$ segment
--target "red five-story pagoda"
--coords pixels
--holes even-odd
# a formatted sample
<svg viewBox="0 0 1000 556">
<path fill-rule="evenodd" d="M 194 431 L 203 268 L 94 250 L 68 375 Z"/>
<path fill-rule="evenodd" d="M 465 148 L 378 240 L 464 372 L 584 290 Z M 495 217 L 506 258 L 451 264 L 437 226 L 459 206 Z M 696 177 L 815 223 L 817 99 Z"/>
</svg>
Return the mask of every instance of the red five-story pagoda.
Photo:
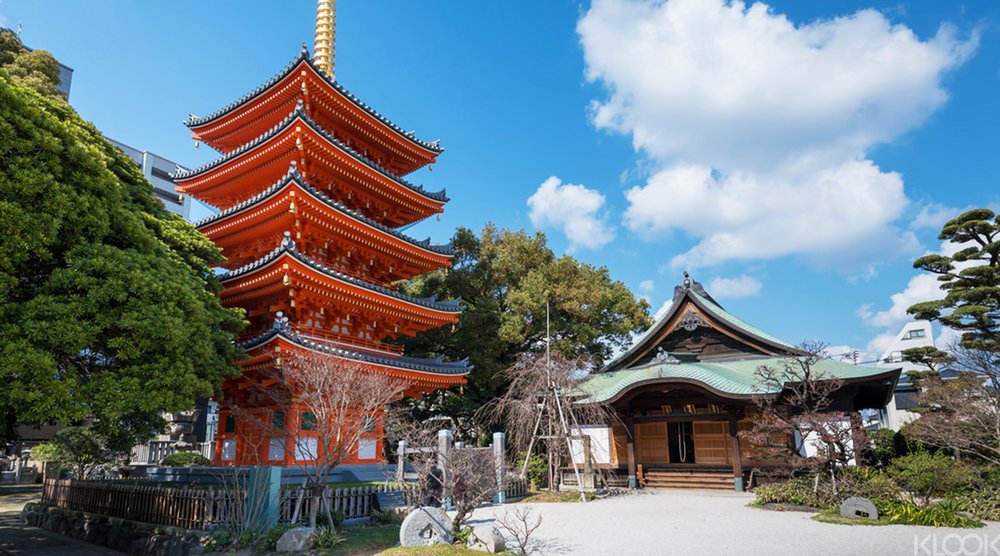
<svg viewBox="0 0 1000 556">
<path fill-rule="evenodd" d="M 302 407 L 256 407 L 244 391 L 263 386 L 253 381 L 275 365 L 281 353 L 295 352 L 350 361 L 375 371 L 406 379 L 412 397 L 465 382 L 468 363 L 408 357 L 384 340 L 458 322 L 460 302 L 406 296 L 391 284 L 450 264 L 451 248 L 408 238 L 399 228 L 444 211 L 445 192 L 429 192 L 401 177 L 434 162 L 443 149 L 402 130 L 340 86 L 332 77 L 332 22 L 324 21 L 321 5 L 315 61 L 305 48 L 283 71 L 236 102 L 208 116 L 188 119 L 194 138 L 222 152 L 222 157 L 197 169 L 175 175 L 179 190 L 222 210 L 196 226 L 217 244 L 225 255 L 222 304 L 245 308 L 250 323 L 241 342 L 249 357 L 242 362 L 243 376 L 225 382 L 215 457 L 216 463 L 295 465 L 295 453 L 268 451 L 268 442 L 247 444 L 240 416 L 255 411 L 258 419 L 267 420 L 267 413 L 280 414 L 284 429 L 274 433 L 288 439 L 302 434 Z M 378 422 L 347 462 L 373 462 L 382 459 L 382 425 Z"/>
</svg>

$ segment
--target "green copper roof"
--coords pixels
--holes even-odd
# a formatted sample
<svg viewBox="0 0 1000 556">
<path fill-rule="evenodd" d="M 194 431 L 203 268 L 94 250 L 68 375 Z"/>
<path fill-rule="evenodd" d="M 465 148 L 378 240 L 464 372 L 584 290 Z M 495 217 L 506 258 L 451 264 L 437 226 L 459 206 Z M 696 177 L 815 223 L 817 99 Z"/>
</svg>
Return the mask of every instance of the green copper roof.
<svg viewBox="0 0 1000 556">
<path fill-rule="evenodd" d="M 751 335 L 759 337 L 793 350 L 797 349 L 792 345 L 749 324 L 733 315 L 717 304 L 701 295 L 697 292 L 691 289 L 691 294 L 700 302 L 705 305 L 714 316 L 743 331 Z"/>
<path fill-rule="evenodd" d="M 746 398 L 754 395 L 777 393 L 760 390 L 755 383 L 755 371 L 761 366 L 780 366 L 785 359 L 778 357 L 721 362 L 698 362 L 656 363 L 628 369 L 593 374 L 581 384 L 580 389 L 585 396 L 577 403 L 599 403 L 611 401 L 624 392 L 641 383 L 649 382 L 676 383 L 694 383 L 724 396 Z M 893 372 L 884 368 L 858 366 L 830 359 L 820 359 L 813 366 L 813 370 L 827 377 L 845 380 L 863 379 Z"/>
</svg>

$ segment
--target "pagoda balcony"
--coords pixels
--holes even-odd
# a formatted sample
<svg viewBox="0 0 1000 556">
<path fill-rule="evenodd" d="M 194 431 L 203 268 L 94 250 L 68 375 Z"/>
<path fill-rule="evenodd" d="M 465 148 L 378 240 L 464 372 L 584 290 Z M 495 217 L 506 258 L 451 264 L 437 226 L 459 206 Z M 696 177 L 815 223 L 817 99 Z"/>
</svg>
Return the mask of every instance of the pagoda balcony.
<svg viewBox="0 0 1000 556">
<path fill-rule="evenodd" d="M 401 356 L 405 348 L 401 346 L 380 341 L 335 333 L 313 328 L 301 328 L 292 326 L 293 330 L 300 336 L 314 342 L 336 348 L 347 349 L 386 356 Z"/>
<path fill-rule="evenodd" d="M 275 76 L 235 102 L 205 117 L 190 117 L 186 124 L 191 130 L 194 138 L 224 153 L 228 153 L 253 140 L 263 131 L 277 125 L 300 101 L 305 105 L 309 114 L 322 126 L 356 149 L 396 174 L 404 175 L 434 162 L 442 150 L 439 143 L 420 140 L 411 132 L 405 131 L 356 97 L 317 68 L 310 59 L 308 50 L 303 48 L 297 57 Z"/>
<path fill-rule="evenodd" d="M 375 221 L 390 227 L 398 227 L 421 220 L 441 212 L 448 199 L 444 191 L 430 192 L 403 179 L 365 157 L 329 134 L 308 116 L 300 103 L 282 122 L 253 141 L 212 162 L 190 171 L 178 172 L 173 176 L 179 190 L 213 206 L 226 210 L 257 195 L 282 177 L 293 162 L 297 163 L 300 174 L 313 186 L 350 208 Z"/>
</svg>

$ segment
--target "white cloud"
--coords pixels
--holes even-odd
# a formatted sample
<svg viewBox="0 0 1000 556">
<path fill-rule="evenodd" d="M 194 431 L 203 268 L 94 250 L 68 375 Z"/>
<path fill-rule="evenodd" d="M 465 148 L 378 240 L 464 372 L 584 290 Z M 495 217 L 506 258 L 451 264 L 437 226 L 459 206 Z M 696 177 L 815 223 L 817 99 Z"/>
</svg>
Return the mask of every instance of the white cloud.
<svg viewBox="0 0 1000 556">
<path fill-rule="evenodd" d="M 762 283 L 754 277 L 747 275 L 741 275 L 731 278 L 719 277 L 715 277 L 709 282 L 707 290 L 712 296 L 718 299 L 733 299 L 758 295 L 762 288 Z"/>
<path fill-rule="evenodd" d="M 642 293 L 647 294 L 652 293 L 655 289 L 655 281 L 648 279 L 640 282 L 639 289 Z"/>
<path fill-rule="evenodd" d="M 819 262 L 834 260 L 834 266 L 863 266 L 916 244 L 913 236 L 896 225 L 908 203 L 899 174 L 884 171 L 865 157 L 867 151 L 920 125 L 949 98 L 941 83 L 946 72 L 962 64 L 974 52 L 978 39 L 959 40 L 953 28 L 944 24 L 932 38 L 923 41 L 904 25 L 894 25 L 876 10 L 862 10 L 851 15 L 797 25 L 763 4 L 699 0 L 640 2 L 632 0 L 595 0 L 578 24 L 588 79 L 605 84 L 608 97 L 591 105 L 593 121 L 598 128 L 627 134 L 654 169 L 646 184 L 629 189 L 625 225 L 647 239 L 678 230 L 700 241 L 692 250 L 672 261 L 676 265 L 703 266 L 734 259 L 766 259 L 800 254 Z"/>
<path fill-rule="evenodd" d="M 940 289 L 940 283 L 935 275 L 923 273 L 910 279 L 904 289 L 890 296 L 891 306 L 887 309 L 872 313 L 870 309 L 870 304 L 863 307 L 859 314 L 867 325 L 874 327 L 892 329 L 897 332 L 906 322 L 912 321 L 913 317 L 906 312 L 909 307 L 917 303 L 940 299 L 944 297 L 945 292 Z"/>
<path fill-rule="evenodd" d="M 603 209 L 606 200 L 603 194 L 582 185 L 570 184 L 563 184 L 558 177 L 553 176 L 545 180 L 527 201 L 530 211 L 529 215 L 533 225 L 537 227 L 551 226 L 560 229 L 569 239 L 571 252 L 580 247 L 588 249 L 599 249 L 613 240 L 615 235 L 615 229 L 608 223 L 606 214 Z"/>
<path fill-rule="evenodd" d="M 838 160 L 894 138 L 917 125 L 948 99 L 941 83 L 942 73 L 964 62 L 978 45 L 976 39 L 957 40 L 953 26 L 943 25 L 932 39 L 923 41 L 904 25 L 895 25 L 871 8 L 846 16 L 797 25 L 762 3 L 724 2 L 720 0 L 672 0 L 668 2 L 639 2 L 632 0 L 596 0 L 578 24 L 589 79 L 607 83 L 611 98 L 594 103 L 594 121 L 600 127 L 631 134 L 636 147 L 661 160 L 683 159 L 729 171 L 770 166 L 789 157 L 818 156 L 834 151 Z"/>
<path fill-rule="evenodd" d="M 688 252 L 676 256 L 670 261 L 673 267 L 697 268 L 729 260 L 769 259 L 790 255 L 807 255 L 819 263 L 828 262 L 830 266 L 873 259 L 872 250 L 912 251 L 918 245 L 912 234 L 894 228 L 892 222 L 904 213 L 907 202 L 899 174 L 882 172 L 869 160 L 855 160 L 796 179 L 774 178 L 766 180 L 750 173 L 719 177 L 707 166 L 675 165 L 652 176 L 644 186 L 636 186 L 625 192 L 629 205 L 623 220 L 628 228 L 646 237 L 656 237 L 677 229 L 703 239 Z"/>
<path fill-rule="evenodd" d="M 923 206 L 910 223 L 910 228 L 915 229 L 923 229 L 940 230 L 946 222 L 956 217 L 969 208 L 962 209 L 943 205 L 936 203 L 930 203 Z"/>
</svg>

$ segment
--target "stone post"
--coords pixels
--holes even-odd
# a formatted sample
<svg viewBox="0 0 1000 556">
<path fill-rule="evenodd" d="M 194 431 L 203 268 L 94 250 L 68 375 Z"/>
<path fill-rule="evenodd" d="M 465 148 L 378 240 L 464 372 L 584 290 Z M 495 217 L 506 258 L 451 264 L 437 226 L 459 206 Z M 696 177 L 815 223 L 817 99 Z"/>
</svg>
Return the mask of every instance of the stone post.
<svg viewBox="0 0 1000 556">
<path fill-rule="evenodd" d="M 400 483 L 403 483 L 405 479 L 405 468 L 407 460 L 406 451 L 408 444 L 406 440 L 399 440 L 397 447 L 397 458 L 396 481 Z"/>
<path fill-rule="evenodd" d="M 453 435 L 450 430 L 439 430 L 438 435 L 438 467 L 441 472 L 442 482 L 442 503 L 446 510 L 452 510 L 451 492 L 448 487 L 450 480 L 450 472 L 448 463 L 452 447 Z"/>
<path fill-rule="evenodd" d="M 592 489 L 596 488 L 596 481 L 594 480 L 594 476 L 592 464 L 592 454 L 591 437 L 585 433 L 581 435 L 582 450 L 584 461 L 583 475 L 582 479 L 584 488 L 588 489 Z"/>
<path fill-rule="evenodd" d="M 275 527 L 278 523 L 280 507 L 281 467 L 275 466 L 252 466 L 247 468 L 247 488 L 244 515 L 245 523 L 254 529 L 260 531 L 265 531 Z"/>
<path fill-rule="evenodd" d="M 505 478 L 505 438 L 506 436 L 504 432 L 495 432 L 493 435 L 493 443 L 492 445 L 496 477 L 497 493 L 493 503 L 500 504 L 504 504 L 506 501 L 504 480 Z"/>
</svg>

